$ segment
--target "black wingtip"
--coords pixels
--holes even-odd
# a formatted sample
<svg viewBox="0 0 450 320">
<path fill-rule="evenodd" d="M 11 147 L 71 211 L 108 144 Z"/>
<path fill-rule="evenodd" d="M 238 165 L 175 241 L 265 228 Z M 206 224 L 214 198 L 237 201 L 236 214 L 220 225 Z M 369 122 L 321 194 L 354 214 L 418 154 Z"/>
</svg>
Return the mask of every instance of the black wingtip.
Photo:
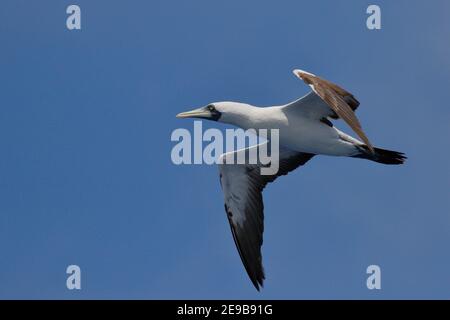
<svg viewBox="0 0 450 320">
<path fill-rule="evenodd" d="M 250 278 L 251 281 L 255 288 L 258 292 L 261 292 L 261 288 L 262 290 L 264 286 L 263 282 L 264 280 L 264 278 L 258 279 L 254 278 Z"/>
</svg>

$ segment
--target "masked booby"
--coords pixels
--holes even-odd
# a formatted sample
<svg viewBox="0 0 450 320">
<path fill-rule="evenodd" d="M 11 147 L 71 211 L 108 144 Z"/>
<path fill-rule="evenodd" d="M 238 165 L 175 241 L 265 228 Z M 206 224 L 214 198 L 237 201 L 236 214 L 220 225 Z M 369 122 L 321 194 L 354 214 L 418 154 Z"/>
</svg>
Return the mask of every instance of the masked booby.
<svg viewBox="0 0 450 320">
<path fill-rule="evenodd" d="M 199 118 L 231 124 L 244 129 L 279 129 L 279 171 L 274 175 L 261 175 L 259 170 L 263 164 L 226 164 L 224 158 L 231 153 L 221 155 L 219 162 L 220 180 L 224 195 L 225 209 L 236 246 L 244 266 L 253 284 L 258 291 L 262 287 L 265 276 L 262 261 L 261 248 L 263 241 L 264 220 L 262 192 L 267 184 L 303 165 L 316 155 L 342 156 L 366 159 L 384 164 L 393 165 L 403 164 L 406 158 L 403 153 L 374 147 L 364 132 L 359 121 L 354 112 L 359 106 L 358 100 L 350 93 L 336 84 L 305 71 L 297 69 L 292 72 L 313 90 L 303 97 L 285 105 L 262 108 L 238 102 L 217 102 L 198 109 L 178 114 L 177 118 Z M 357 139 L 337 129 L 329 120 L 342 118 L 362 140 Z M 231 152 L 232 157 L 241 153 L 248 154 L 252 148 L 259 148 L 262 144 Z"/>
</svg>

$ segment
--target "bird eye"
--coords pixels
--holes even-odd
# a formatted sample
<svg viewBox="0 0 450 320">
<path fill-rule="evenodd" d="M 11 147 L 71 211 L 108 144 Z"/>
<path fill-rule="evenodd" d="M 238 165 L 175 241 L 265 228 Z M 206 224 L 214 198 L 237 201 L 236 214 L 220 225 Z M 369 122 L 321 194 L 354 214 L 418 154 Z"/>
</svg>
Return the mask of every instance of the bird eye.
<svg viewBox="0 0 450 320">
<path fill-rule="evenodd" d="M 209 111 L 214 111 L 215 109 L 213 105 L 208 105 L 207 108 Z"/>
</svg>

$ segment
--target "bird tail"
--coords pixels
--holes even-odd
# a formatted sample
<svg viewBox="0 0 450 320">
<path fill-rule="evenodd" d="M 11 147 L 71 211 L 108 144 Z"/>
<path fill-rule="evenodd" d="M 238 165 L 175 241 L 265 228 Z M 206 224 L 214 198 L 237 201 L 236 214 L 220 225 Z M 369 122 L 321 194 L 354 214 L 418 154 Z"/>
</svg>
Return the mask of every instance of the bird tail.
<svg viewBox="0 0 450 320">
<path fill-rule="evenodd" d="M 396 165 L 403 164 L 407 158 L 402 152 L 393 151 L 379 148 L 375 148 L 373 153 L 365 146 L 358 146 L 360 153 L 352 157 L 361 158 L 371 160 L 380 163 L 390 165 Z"/>
</svg>

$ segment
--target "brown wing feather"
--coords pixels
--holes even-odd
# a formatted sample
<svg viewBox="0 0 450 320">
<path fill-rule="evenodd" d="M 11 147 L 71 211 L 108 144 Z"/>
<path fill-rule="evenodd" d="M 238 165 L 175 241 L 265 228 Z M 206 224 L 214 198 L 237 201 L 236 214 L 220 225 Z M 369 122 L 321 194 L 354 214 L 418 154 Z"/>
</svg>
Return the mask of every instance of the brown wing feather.
<svg viewBox="0 0 450 320">
<path fill-rule="evenodd" d="M 343 98 L 344 100 L 350 107 L 353 111 L 357 111 L 356 110 L 360 104 L 358 100 L 352 94 L 336 84 L 333 83 L 325 79 L 323 79 L 319 77 L 317 77 L 317 78 L 331 88 Z"/>
<path fill-rule="evenodd" d="M 329 81 L 308 73 L 297 70 L 296 69 L 295 74 L 313 89 L 313 90 L 319 97 L 325 101 L 330 108 L 352 128 L 373 153 L 374 149 L 368 138 L 364 132 L 359 121 L 354 112 L 359 105 L 359 103 L 352 94 L 335 84 Z"/>
</svg>

